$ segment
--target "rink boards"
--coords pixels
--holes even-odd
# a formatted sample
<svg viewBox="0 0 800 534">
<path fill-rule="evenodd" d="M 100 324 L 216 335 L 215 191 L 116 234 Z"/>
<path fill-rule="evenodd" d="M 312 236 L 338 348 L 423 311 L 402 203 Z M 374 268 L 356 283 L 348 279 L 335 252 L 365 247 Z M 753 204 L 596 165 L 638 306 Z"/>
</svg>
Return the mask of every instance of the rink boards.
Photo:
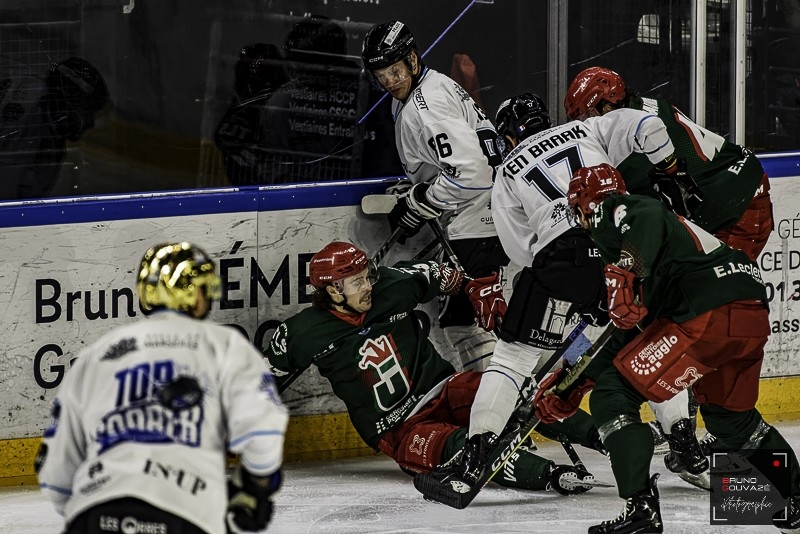
<svg viewBox="0 0 800 534">
<path fill-rule="evenodd" d="M 148 247 L 160 242 L 186 240 L 202 246 L 218 263 L 223 283 L 222 297 L 212 312 L 212 320 L 237 326 L 258 348 L 264 346 L 278 323 L 310 303 L 306 265 L 313 253 L 331 240 L 349 240 L 369 251 L 376 250 L 390 233 L 384 217 L 366 217 L 357 206 L 362 195 L 382 192 L 391 179 L 346 183 L 201 190 L 18 203 L 0 208 L 4 260 L 0 268 L 0 333 L 6 350 L 0 359 L 0 459 L 0 485 L 33 481 L 32 461 L 55 391 L 82 348 L 116 325 L 141 318 L 133 284 L 139 258 Z M 798 354 L 800 319 L 800 153 L 760 156 L 771 178 L 776 229 L 758 263 L 768 289 L 773 330 L 764 360 L 760 407 L 769 418 L 800 416 L 800 361 Z M 333 397 L 326 382 L 310 369 L 283 396 L 293 415 L 287 440 L 287 459 L 309 459 L 363 454 L 367 450 L 350 425 L 341 402 Z M 395 246 L 385 261 L 410 257 L 433 238 L 426 230 L 406 246 Z M 436 313 L 436 304 L 425 306 L 430 315 Z"/>
</svg>

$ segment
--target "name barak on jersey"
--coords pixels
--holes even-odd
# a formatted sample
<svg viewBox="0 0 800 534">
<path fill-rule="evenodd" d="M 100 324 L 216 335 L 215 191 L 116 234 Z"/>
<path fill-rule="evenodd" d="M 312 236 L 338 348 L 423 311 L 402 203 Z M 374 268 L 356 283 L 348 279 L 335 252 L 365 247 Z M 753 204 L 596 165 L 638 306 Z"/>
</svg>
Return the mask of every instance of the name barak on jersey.
<svg viewBox="0 0 800 534">
<path fill-rule="evenodd" d="M 579 139 L 588 137 L 587 133 L 579 123 L 571 128 L 544 138 L 529 146 L 517 155 L 509 155 L 510 160 L 504 165 L 509 173 L 515 175 L 531 162 L 526 158 L 526 153 L 536 159 L 547 152 L 560 146 Z"/>
</svg>

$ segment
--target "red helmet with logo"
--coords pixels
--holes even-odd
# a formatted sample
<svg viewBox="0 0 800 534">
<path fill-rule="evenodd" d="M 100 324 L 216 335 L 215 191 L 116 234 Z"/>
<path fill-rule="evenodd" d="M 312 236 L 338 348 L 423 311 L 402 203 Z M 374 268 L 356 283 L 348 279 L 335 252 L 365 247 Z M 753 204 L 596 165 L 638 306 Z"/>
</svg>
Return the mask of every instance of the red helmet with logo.
<svg viewBox="0 0 800 534">
<path fill-rule="evenodd" d="M 354 275 L 369 267 L 369 262 L 366 253 L 351 243 L 335 241 L 327 245 L 313 256 L 310 261 L 310 281 L 312 286 L 319 288 L 338 280 Z"/>
<path fill-rule="evenodd" d="M 574 213 L 578 208 L 587 217 L 592 215 L 605 198 L 611 194 L 621 194 L 626 193 L 626 188 L 619 170 L 606 163 L 600 165 L 589 167 L 584 167 L 575 172 L 569 184 L 567 195 L 568 204 Z"/>
<path fill-rule="evenodd" d="M 600 114 L 599 107 L 605 102 L 616 104 L 623 100 L 627 94 L 624 81 L 620 75 L 614 71 L 603 67 L 590 67 L 581 72 L 574 78 L 567 91 L 564 102 L 564 106 L 567 116 L 573 121 Z"/>
</svg>

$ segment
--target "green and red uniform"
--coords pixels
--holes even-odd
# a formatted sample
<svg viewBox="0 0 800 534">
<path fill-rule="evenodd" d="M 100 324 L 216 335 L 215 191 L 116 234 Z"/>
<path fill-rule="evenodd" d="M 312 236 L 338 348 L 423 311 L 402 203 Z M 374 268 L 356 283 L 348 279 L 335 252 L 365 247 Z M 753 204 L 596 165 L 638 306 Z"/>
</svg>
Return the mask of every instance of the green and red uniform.
<svg viewBox="0 0 800 534">
<path fill-rule="evenodd" d="M 329 382 L 335 395 L 344 402 L 354 428 L 368 445 L 389 455 L 404 469 L 426 473 L 463 447 L 472 403 L 480 382 L 481 373 L 469 372 L 456 373 L 453 366 L 438 354 L 413 311 L 417 305 L 428 301 L 440 294 L 440 270 L 436 262 L 419 262 L 379 268 L 379 278 L 372 289 L 372 308 L 361 315 L 345 315 L 331 310 L 310 307 L 288 319 L 278 327 L 265 353 L 280 382 L 280 375 L 304 370 L 313 364 Z M 544 489 L 547 483 L 546 475 L 552 462 L 525 451 L 496 480 L 499 484 L 530 489 Z M 577 443 L 593 428 L 591 420 L 584 412 L 579 418 Z"/>
<path fill-rule="evenodd" d="M 611 195 L 605 199 L 592 219 L 589 231 L 605 263 L 629 266 L 641 284 L 641 303 L 647 307 L 648 313 L 637 329 L 618 332 L 586 371 L 597 382 L 590 399 L 591 412 L 609 452 L 620 496 L 626 498 L 648 488 L 649 465 L 653 450 L 652 433 L 639 417 L 639 406 L 647 400 L 660 402 L 670 398 L 686 387 L 691 387 L 698 401 L 707 429 L 725 445 L 732 448 L 746 447 L 760 427 L 764 431 L 755 447 L 792 450 L 777 430 L 765 424 L 755 407 L 764 346 L 770 332 L 765 290 L 758 267 L 741 251 L 728 247 L 693 223 L 668 211 L 660 202 L 642 195 Z M 793 485 L 800 488 L 795 459 L 793 459 Z"/>
<path fill-rule="evenodd" d="M 731 247 L 742 250 L 754 261 L 763 249 L 773 228 L 772 206 L 769 194 L 769 183 L 768 178 L 756 156 L 745 148 L 727 141 L 722 137 L 696 124 L 664 99 L 634 97 L 629 100 L 628 107 L 656 114 L 664 122 L 677 157 L 686 161 L 688 171 L 703 194 L 704 201 L 692 212 L 692 220 L 705 230 L 714 234 Z M 617 166 L 625 180 L 628 191 L 633 194 L 654 195 L 648 176 L 654 165 L 643 154 L 634 153 Z"/>
</svg>

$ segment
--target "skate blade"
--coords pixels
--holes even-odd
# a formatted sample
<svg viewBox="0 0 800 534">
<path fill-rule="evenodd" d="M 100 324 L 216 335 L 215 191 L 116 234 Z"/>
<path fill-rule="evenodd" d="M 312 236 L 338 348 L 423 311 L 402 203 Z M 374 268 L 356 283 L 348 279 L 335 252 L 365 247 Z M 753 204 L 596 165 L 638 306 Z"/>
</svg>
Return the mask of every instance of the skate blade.
<svg viewBox="0 0 800 534">
<path fill-rule="evenodd" d="M 707 470 L 697 475 L 692 474 L 687 471 L 679 473 L 679 477 L 686 482 L 694 486 L 709 492 L 711 491 L 710 471 Z"/>
<path fill-rule="evenodd" d="M 615 486 L 595 479 L 593 476 L 587 476 L 579 480 L 575 474 L 576 473 L 566 473 L 560 477 L 559 484 L 562 488 L 568 491 L 573 491 L 577 489 L 585 489 L 587 490 L 598 487 L 606 487 L 610 488 Z"/>
</svg>

